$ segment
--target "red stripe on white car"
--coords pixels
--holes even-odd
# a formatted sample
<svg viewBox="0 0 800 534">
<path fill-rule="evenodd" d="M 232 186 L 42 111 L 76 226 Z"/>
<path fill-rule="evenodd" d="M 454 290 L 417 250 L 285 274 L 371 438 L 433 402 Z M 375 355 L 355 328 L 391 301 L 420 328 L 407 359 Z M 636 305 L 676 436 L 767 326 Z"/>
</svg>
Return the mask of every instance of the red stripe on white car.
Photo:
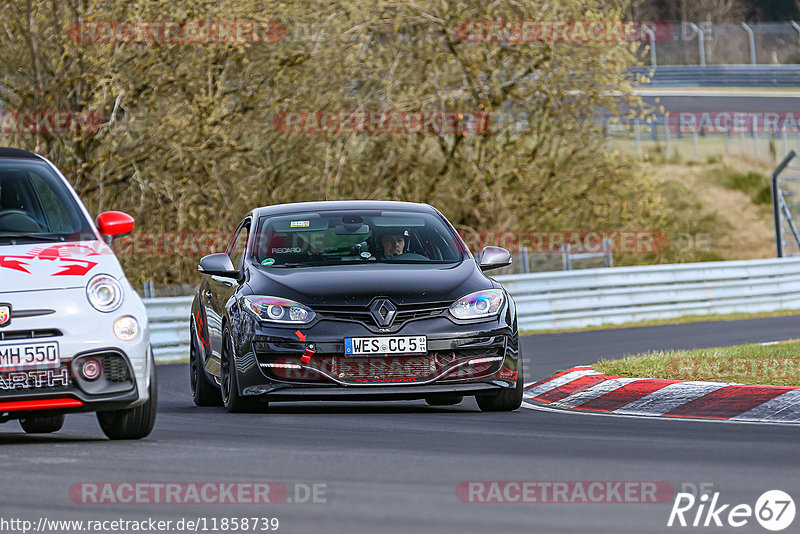
<svg viewBox="0 0 800 534">
<path fill-rule="evenodd" d="M 23 401 L 13 401 L 0 403 L 0 413 L 17 411 L 40 410 L 79 407 L 84 404 L 78 399 L 66 398 L 55 398 L 53 399 L 47 399 Z"/>
</svg>

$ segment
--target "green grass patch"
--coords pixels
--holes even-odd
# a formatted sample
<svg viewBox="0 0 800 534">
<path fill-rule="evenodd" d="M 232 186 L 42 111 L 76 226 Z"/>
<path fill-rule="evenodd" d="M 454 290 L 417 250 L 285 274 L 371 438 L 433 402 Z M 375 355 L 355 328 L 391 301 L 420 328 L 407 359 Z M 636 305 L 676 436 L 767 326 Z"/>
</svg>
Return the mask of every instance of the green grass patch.
<svg viewBox="0 0 800 534">
<path fill-rule="evenodd" d="M 716 178 L 719 184 L 726 188 L 739 191 L 748 195 L 754 204 L 771 204 L 771 189 L 769 176 L 753 171 L 743 172 L 730 168 L 726 164 L 713 171 Z"/>
<path fill-rule="evenodd" d="M 638 355 L 630 355 L 620 359 L 608 360 L 604 359 L 594 364 L 593 369 L 608 375 L 631 377 L 654 378 L 681 380 L 696 380 L 769 385 L 800 386 L 800 340 L 769 345 L 751 344 L 730 347 L 668 352 L 659 351 Z"/>
<path fill-rule="evenodd" d="M 690 315 L 666 319 L 655 319 L 635 322 L 616 324 L 606 324 L 582 327 L 578 328 L 560 329 L 525 330 L 521 331 L 521 335 L 530 335 L 552 333 L 562 333 L 640 327 L 684 324 L 700 322 L 730 321 L 761 318 L 778 317 L 800 315 L 800 310 L 776 310 L 778 311 L 764 312 L 721 314 L 695 315 Z"/>
<path fill-rule="evenodd" d="M 727 181 L 724 185 L 731 189 L 738 190 L 750 195 L 754 203 L 767 203 L 771 200 L 769 179 L 759 173 L 752 171 L 744 173 L 734 171 L 728 177 Z"/>
</svg>

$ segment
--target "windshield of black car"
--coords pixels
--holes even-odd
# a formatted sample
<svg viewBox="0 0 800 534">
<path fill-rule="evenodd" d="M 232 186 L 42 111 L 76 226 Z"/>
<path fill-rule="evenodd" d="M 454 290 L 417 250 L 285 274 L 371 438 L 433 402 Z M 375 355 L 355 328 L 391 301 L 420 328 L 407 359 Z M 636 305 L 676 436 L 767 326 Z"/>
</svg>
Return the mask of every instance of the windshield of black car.
<svg viewBox="0 0 800 534">
<path fill-rule="evenodd" d="M 382 210 L 355 210 L 349 211 L 302 213 L 261 218 L 257 233 L 253 237 L 252 258 L 257 264 L 270 268 L 373 263 L 442 264 L 460 262 L 466 253 L 460 239 L 438 216 L 430 213 Z"/>
<path fill-rule="evenodd" d="M 33 160 L 0 160 L 0 245 L 47 241 L 75 241 L 94 237 L 94 233 L 71 193 L 62 181 L 45 162 Z"/>
</svg>

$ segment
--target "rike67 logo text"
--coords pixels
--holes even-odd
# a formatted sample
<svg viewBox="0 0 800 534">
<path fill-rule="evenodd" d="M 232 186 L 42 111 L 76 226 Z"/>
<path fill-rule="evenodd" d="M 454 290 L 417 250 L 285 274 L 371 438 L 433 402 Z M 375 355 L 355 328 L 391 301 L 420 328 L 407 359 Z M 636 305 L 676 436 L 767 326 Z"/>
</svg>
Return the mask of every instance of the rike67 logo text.
<svg viewBox="0 0 800 534">
<path fill-rule="evenodd" d="M 795 516 L 795 504 L 791 496 L 782 490 L 771 490 L 763 493 L 756 501 L 754 506 L 744 503 L 734 504 L 720 502 L 720 492 L 715 492 L 710 495 L 706 493 L 697 497 L 691 493 L 677 493 L 668 521 L 667 526 L 695 527 L 724 526 L 738 528 L 749 524 L 753 518 L 764 528 L 771 531 L 782 531 L 792 524 Z"/>
</svg>

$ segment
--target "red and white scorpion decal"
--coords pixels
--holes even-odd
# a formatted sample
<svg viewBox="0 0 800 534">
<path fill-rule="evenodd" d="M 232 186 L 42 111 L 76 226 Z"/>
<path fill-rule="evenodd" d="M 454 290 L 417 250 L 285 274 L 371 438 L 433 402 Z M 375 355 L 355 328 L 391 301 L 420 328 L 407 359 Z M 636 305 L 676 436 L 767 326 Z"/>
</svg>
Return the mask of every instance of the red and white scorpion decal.
<svg viewBox="0 0 800 534">
<path fill-rule="evenodd" d="M 43 261 L 58 262 L 57 268 L 63 268 L 49 276 L 84 276 L 99 263 L 97 262 L 82 258 L 96 256 L 107 252 L 103 248 L 97 249 L 91 244 L 73 243 L 31 248 L 25 255 L 0 255 L 0 268 L 5 268 L 31 274 L 27 268 L 34 261 Z"/>
</svg>

